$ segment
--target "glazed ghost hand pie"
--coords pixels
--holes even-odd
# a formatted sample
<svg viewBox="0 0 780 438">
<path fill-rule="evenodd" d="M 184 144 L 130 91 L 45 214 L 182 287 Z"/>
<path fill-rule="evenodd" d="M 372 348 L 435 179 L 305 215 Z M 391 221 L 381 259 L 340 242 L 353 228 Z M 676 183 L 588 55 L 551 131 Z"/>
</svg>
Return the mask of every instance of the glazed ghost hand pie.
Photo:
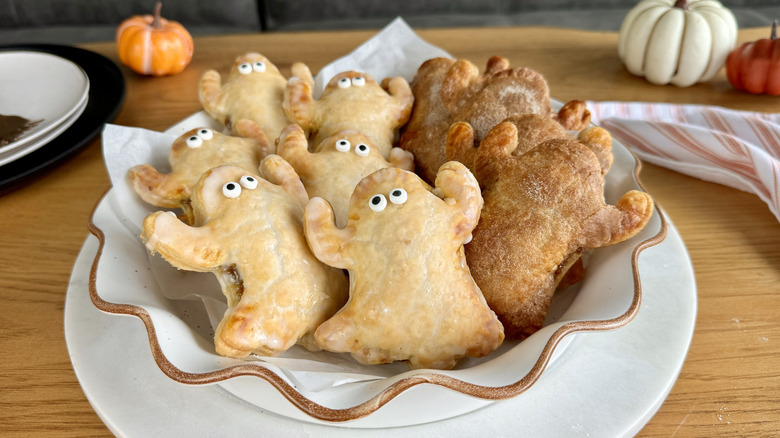
<svg viewBox="0 0 780 438">
<path fill-rule="evenodd" d="M 155 212 L 144 219 L 142 239 L 152 253 L 158 252 L 177 269 L 215 273 L 227 299 L 228 308 L 215 333 L 216 353 L 229 357 L 242 358 L 252 353 L 267 356 L 278 355 L 298 342 L 310 349 L 318 349 L 312 340 L 313 331 L 346 302 L 347 286 L 344 274 L 319 262 L 311 253 L 303 236 L 302 215 L 308 197 L 294 170 L 280 157 L 272 155 L 262 161 L 262 178 L 239 167 L 223 166 L 207 171 L 196 185 L 191 198 L 197 226 L 189 226 L 166 212 Z"/>
<path fill-rule="evenodd" d="M 501 345 L 504 330 L 471 277 L 463 255 L 463 248 L 479 218 L 482 201 L 478 185 L 469 171 L 461 163 L 451 162 L 443 165 L 438 174 L 433 192 L 413 173 L 395 168 L 380 169 L 362 180 L 355 189 L 351 199 L 348 222 L 344 228 L 336 227 L 331 206 L 319 197 L 311 199 L 304 213 L 305 235 L 316 257 L 326 264 L 350 270 L 350 300 L 339 312 L 320 326 L 315 333 L 315 340 L 323 349 L 335 352 L 348 352 L 361 363 L 372 364 L 407 361 L 412 368 L 450 369 L 463 356 L 482 357 Z"/>
<path fill-rule="evenodd" d="M 356 130 L 341 131 L 325 139 L 316 148 L 314 152 L 309 152 L 307 139 L 302 129 L 297 125 L 290 125 L 282 133 L 278 141 L 277 153 L 289 162 L 300 177 L 310 197 L 321 197 L 329 202 L 334 210 L 337 227 L 343 227 L 346 223 L 350 198 L 355 187 L 362 179 L 377 170 L 388 167 L 395 167 L 413 171 L 413 158 L 410 153 L 396 147 L 392 148 L 386 160 L 369 138 Z"/>
<path fill-rule="evenodd" d="M 224 124 L 228 129 L 232 129 L 235 122 L 242 119 L 248 119 L 257 123 L 272 140 L 276 139 L 283 128 L 290 123 L 282 107 L 282 103 L 287 80 L 266 57 L 258 53 L 251 52 L 240 56 L 236 59 L 229 75 L 225 82 L 216 70 L 210 70 L 204 73 L 199 83 L 199 100 L 207 114 Z M 292 66 L 293 74 L 305 81 L 313 82 L 310 71 L 304 64 L 296 63 Z"/>
<path fill-rule="evenodd" d="M 192 188 L 204 172 L 214 167 L 225 165 L 239 166 L 250 172 L 256 172 L 262 159 L 273 151 L 273 146 L 268 141 L 263 131 L 255 123 L 248 120 L 240 120 L 234 128 L 240 137 L 228 136 L 207 128 L 195 128 L 177 138 L 171 146 L 169 154 L 170 172 L 166 174 L 147 164 L 138 165 L 130 169 L 128 176 L 134 190 L 143 200 L 155 206 L 165 208 L 187 208 Z"/>
<path fill-rule="evenodd" d="M 542 327 L 553 293 L 564 274 L 577 261 L 584 250 L 612 245 L 633 237 L 646 225 L 653 211 L 653 202 L 648 194 L 634 190 L 628 191 L 613 205 L 606 204 L 604 198 L 602 165 L 592 149 L 608 149 L 612 144 L 596 132 L 588 132 L 578 140 L 564 137 L 544 141 L 534 146 L 526 145 L 516 154 L 512 153 L 523 142 L 513 121 L 506 121 L 493 128 L 481 142 L 475 156 L 474 173 L 483 188 L 484 206 L 481 219 L 473 234 L 473 239 L 465 248 L 466 257 L 475 280 L 482 290 L 487 301 L 504 325 L 507 338 L 520 339 L 527 337 Z M 472 138 L 462 132 L 470 129 L 466 123 L 449 132 L 460 132 L 460 144 L 456 138 L 449 138 L 450 147 L 472 148 Z M 598 143 L 599 137 L 608 144 Z M 587 146 L 582 140 L 592 141 Z"/>
<path fill-rule="evenodd" d="M 296 77 L 290 78 L 285 93 L 284 108 L 289 118 L 295 123 L 299 124 L 308 134 L 311 144 L 316 146 L 329 137 L 340 131 L 351 129 L 359 131 L 368 137 L 384 157 L 388 157 L 394 142 L 396 130 L 407 122 L 413 103 L 413 95 L 406 80 L 400 77 L 384 80 L 381 86 L 369 74 L 351 71 L 338 74 L 330 80 L 319 99 L 313 98 L 313 83 Z"/>
<path fill-rule="evenodd" d="M 474 128 L 476 141 L 480 141 L 494 126 L 509 117 L 526 114 L 535 114 L 550 117 L 567 130 L 579 130 L 587 126 L 591 116 L 582 101 L 570 101 L 557 113 L 552 110 L 548 86 L 542 75 L 528 68 L 511 68 L 508 60 L 498 55 L 488 59 L 485 71 L 481 74 L 478 68 L 468 60 L 453 60 L 442 58 L 435 58 L 422 64 L 412 82 L 415 104 L 408 125 L 404 128 L 399 145 L 414 154 L 417 169 L 425 179 L 431 181 L 437 169 L 445 160 L 445 140 L 450 124 L 457 122 L 467 122 Z"/>
</svg>

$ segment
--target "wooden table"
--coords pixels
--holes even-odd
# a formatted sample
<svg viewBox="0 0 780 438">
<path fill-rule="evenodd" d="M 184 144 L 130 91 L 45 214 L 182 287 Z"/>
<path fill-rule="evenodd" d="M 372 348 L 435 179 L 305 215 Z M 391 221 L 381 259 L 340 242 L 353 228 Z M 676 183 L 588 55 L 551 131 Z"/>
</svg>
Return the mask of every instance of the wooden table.
<svg viewBox="0 0 780 438">
<path fill-rule="evenodd" d="M 758 197 L 651 165 L 645 165 L 641 177 L 646 187 L 673 220 L 688 247 L 696 275 L 699 299 L 695 334 L 679 378 L 667 400 L 639 436 L 720 436 L 775 435 L 780 426 L 780 224 Z M 87 235 L 87 217 L 109 182 L 101 155 L 100 140 L 96 139 L 74 158 L 34 179 L 25 186 L 0 198 L 0 352 L 0 436 L 107 436 L 111 434 L 88 403 L 73 372 L 63 336 L 63 305 L 72 265 Z M 545 75 L 553 96 L 559 99 L 632 100 L 711 104 L 738 109 L 779 112 L 779 98 L 749 95 L 733 91 L 722 72 L 712 82 L 685 88 L 653 85 L 628 73 L 616 56 L 617 34 L 541 28 L 420 30 L 419 35 L 455 55 L 481 65 L 495 53 L 509 58 L 514 66 L 525 65 Z M 161 131 L 199 109 L 196 84 L 205 69 L 226 70 L 239 53 L 259 50 L 275 62 L 287 75 L 292 61 L 305 61 L 315 72 L 330 61 L 345 54 L 374 34 L 373 30 L 341 32 L 286 33 L 197 38 L 193 63 L 177 77 L 143 78 L 123 68 L 127 82 L 127 101 L 114 123 Z M 83 45 L 119 63 L 113 42 Z M 740 30 L 740 42 L 766 37 L 767 29 Z"/>
</svg>

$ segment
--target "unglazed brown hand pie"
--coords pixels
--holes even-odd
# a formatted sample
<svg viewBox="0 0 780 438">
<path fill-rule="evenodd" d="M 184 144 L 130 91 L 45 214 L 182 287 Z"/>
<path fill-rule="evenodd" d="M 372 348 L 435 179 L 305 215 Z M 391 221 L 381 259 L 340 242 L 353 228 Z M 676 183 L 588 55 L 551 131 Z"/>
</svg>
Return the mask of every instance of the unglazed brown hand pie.
<svg viewBox="0 0 780 438">
<path fill-rule="evenodd" d="M 573 138 L 560 138 L 544 141 L 515 155 L 514 151 L 521 142 L 516 124 L 509 121 L 497 125 L 482 141 L 474 158 L 475 175 L 483 188 L 484 206 L 480 221 L 473 233 L 473 239 L 465 248 L 466 257 L 475 280 L 482 290 L 487 301 L 504 325 L 507 339 L 523 339 L 542 327 L 554 290 L 568 269 L 577 261 L 584 250 L 612 245 L 633 237 L 646 225 L 653 211 L 653 201 L 647 193 L 634 190 L 627 192 L 612 206 L 604 201 L 602 165 L 592 148 L 611 148 L 611 140 L 606 144 L 592 143 L 586 146 Z M 461 147 L 470 149 L 473 144 L 469 136 L 462 133 L 468 125 L 453 130 L 461 133 Z M 457 141 L 450 137 L 450 147 L 456 147 Z M 601 137 L 586 135 L 588 140 Z"/>
<path fill-rule="evenodd" d="M 310 349 L 318 349 L 312 340 L 313 331 L 346 302 L 347 286 L 343 272 L 320 263 L 311 253 L 304 238 L 302 224 L 303 209 L 308 199 L 302 184 L 292 168 L 280 157 L 272 155 L 262 161 L 261 169 L 264 179 L 239 167 L 223 166 L 207 171 L 196 185 L 191 198 L 197 226 L 189 226 L 166 212 L 154 212 L 144 220 L 142 237 L 151 253 L 158 252 L 176 268 L 193 271 L 214 272 L 227 299 L 228 308 L 215 333 L 216 352 L 224 356 L 241 358 L 253 353 L 266 356 L 279 355 L 297 342 Z"/>
<path fill-rule="evenodd" d="M 582 101 L 570 101 L 557 113 L 552 111 L 547 83 L 539 73 L 527 68 L 510 68 L 508 60 L 499 56 L 494 56 L 488 60 L 484 73 L 480 73 L 477 67 L 469 61 L 437 58 L 427 61 L 420 67 L 412 83 L 415 103 L 410 119 L 401 136 L 400 146 L 414 153 L 417 171 L 429 182 L 435 175 L 436 170 L 445 160 L 445 140 L 450 124 L 457 122 L 467 122 L 474 128 L 476 141 L 480 141 L 494 126 L 509 117 L 526 114 L 536 114 L 551 117 L 568 130 L 580 130 L 588 124 L 590 115 Z"/>
<path fill-rule="evenodd" d="M 299 175 L 310 197 L 321 197 L 330 203 L 335 213 L 337 227 L 343 227 L 346 223 L 350 198 L 355 187 L 363 178 L 381 168 L 396 167 L 413 171 L 413 158 L 411 154 L 399 148 L 393 148 L 386 160 L 368 137 L 355 130 L 345 130 L 327 138 L 318 145 L 314 153 L 309 152 L 307 139 L 302 129 L 297 125 L 291 125 L 283 131 L 278 142 L 278 154 L 289 162 Z"/>
<path fill-rule="evenodd" d="M 314 340 L 324 349 L 335 352 L 348 352 L 361 363 L 372 364 L 407 361 L 412 368 L 450 369 L 463 356 L 480 357 L 489 354 L 503 341 L 503 327 L 488 307 L 465 262 L 463 248 L 479 218 L 482 201 L 478 185 L 471 173 L 460 163 L 448 162 L 440 169 L 433 192 L 413 173 L 396 168 L 380 169 L 362 180 L 355 189 L 351 199 L 348 222 L 343 229 L 336 226 L 330 205 L 321 198 L 311 198 L 304 215 L 305 234 L 314 254 L 326 264 L 350 270 L 350 293 L 347 305 L 317 329 Z"/>
<path fill-rule="evenodd" d="M 200 80 L 199 93 L 199 100 L 207 114 L 224 124 L 228 129 L 232 129 L 234 122 L 243 119 L 249 119 L 257 123 L 266 133 L 272 141 L 276 139 L 283 128 L 290 123 L 282 107 L 282 103 L 287 80 L 266 57 L 258 53 L 246 53 L 236 59 L 227 80 L 223 83 L 220 74 L 214 70 L 206 71 Z M 306 65 L 295 63 L 292 68 L 294 75 L 298 75 L 299 80 L 314 82 Z"/>
<path fill-rule="evenodd" d="M 324 139 L 344 130 L 353 129 L 365 134 L 386 158 L 390 154 L 397 130 L 408 121 L 413 102 L 413 95 L 406 80 L 400 77 L 385 80 L 381 86 L 369 74 L 351 71 L 338 74 L 330 80 L 319 100 L 313 97 L 313 83 L 294 76 L 289 80 L 285 93 L 284 108 L 289 118 L 303 128 L 309 137 L 312 146 L 320 145 Z"/>
<path fill-rule="evenodd" d="M 185 213 L 189 214 L 187 206 L 192 188 L 204 172 L 214 167 L 225 165 L 239 166 L 252 173 L 256 173 L 262 159 L 273 151 L 273 146 L 268 141 L 264 133 L 255 123 L 248 120 L 240 120 L 234 128 L 240 137 L 225 135 L 207 128 L 197 128 L 189 131 L 177 138 L 172 145 L 169 153 L 170 173 L 161 173 L 149 164 L 138 165 L 130 169 L 128 177 L 136 193 L 145 201 L 156 206 L 166 208 L 185 208 Z"/>
</svg>

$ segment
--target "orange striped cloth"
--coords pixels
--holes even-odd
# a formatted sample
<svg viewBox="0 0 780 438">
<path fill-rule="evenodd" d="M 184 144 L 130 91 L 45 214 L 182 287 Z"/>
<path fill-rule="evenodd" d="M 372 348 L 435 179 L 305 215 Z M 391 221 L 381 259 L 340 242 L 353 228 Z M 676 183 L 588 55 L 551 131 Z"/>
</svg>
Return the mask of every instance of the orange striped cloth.
<svg viewBox="0 0 780 438">
<path fill-rule="evenodd" d="M 665 167 L 697 178 L 722 184 L 758 195 L 767 204 L 774 215 L 780 220 L 780 114 L 737 111 L 713 106 L 664 104 L 631 102 L 587 102 L 592 122 L 609 130 L 614 137 L 633 151 L 644 161 Z"/>
</svg>

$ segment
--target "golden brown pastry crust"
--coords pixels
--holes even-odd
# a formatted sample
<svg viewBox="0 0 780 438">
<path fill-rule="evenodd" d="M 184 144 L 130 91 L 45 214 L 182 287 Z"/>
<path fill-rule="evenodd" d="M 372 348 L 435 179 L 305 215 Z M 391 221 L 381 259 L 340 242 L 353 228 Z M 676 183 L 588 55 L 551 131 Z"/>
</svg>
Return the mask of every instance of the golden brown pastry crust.
<svg viewBox="0 0 780 438">
<path fill-rule="evenodd" d="M 611 145 L 592 143 L 589 147 L 570 137 L 547 139 L 515 156 L 513 152 L 521 143 L 516 124 L 507 120 L 492 129 L 479 145 L 474 162 L 475 175 L 483 188 L 484 206 L 481 219 L 473 234 L 473 239 L 464 249 L 473 275 L 490 305 L 504 325 L 507 338 L 522 339 L 542 327 L 554 290 L 567 270 L 577 261 L 584 250 L 615 244 L 633 236 L 645 226 L 653 212 L 653 201 L 647 193 L 633 190 L 626 192 L 614 206 L 604 202 L 602 166 L 592 148 L 607 148 Z M 472 148 L 468 136 L 461 134 L 460 148 Z M 458 147 L 456 139 L 450 138 L 450 148 Z M 455 130 L 469 130 L 466 123 Z M 591 140 L 600 136 L 585 136 Z"/>
<path fill-rule="evenodd" d="M 346 269 L 350 271 L 350 297 L 346 306 L 316 330 L 315 339 L 322 348 L 336 352 L 349 352 L 359 362 L 370 364 L 407 360 L 412 368 L 430 368 L 449 369 L 463 356 L 485 356 L 499 346 L 503 339 L 503 329 L 493 313 L 487 306 L 465 263 L 463 248 L 478 220 L 482 201 L 479 188 L 471 173 L 460 163 L 451 162 L 443 165 L 437 176 L 435 194 L 413 173 L 395 168 L 380 169 L 362 180 L 355 189 L 350 205 L 348 223 L 343 229 L 335 226 L 331 207 L 321 198 L 313 198 L 306 207 L 304 222 L 306 236 L 315 255 L 329 265 Z M 384 208 L 375 211 L 369 203 L 384 196 Z"/>
<path fill-rule="evenodd" d="M 288 161 L 299 175 L 310 197 L 320 197 L 328 201 L 334 209 L 337 227 L 343 227 L 346 223 L 350 198 L 355 187 L 362 179 L 377 170 L 388 167 L 397 167 L 409 171 L 413 171 L 413 159 L 412 154 L 394 146 L 390 152 L 388 159 L 384 158 L 368 137 L 355 130 L 341 131 L 323 140 L 316 148 L 314 152 L 309 152 L 307 139 L 302 129 L 297 125 L 291 125 L 284 130 L 278 141 L 278 154 Z"/>
<path fill-rule="evenodd" d="M 383 85 L 378 84 L 370 75 L 361 72 L 347 71 L 339 74 L 330 80 L 319 99 L 313 99 L 313 83 L 294 77 L 290 79 L 285 91 L 284 108 L 289 118 L 302 127 L 309 137 L 311 145 L 315 146 L 321 143 L 324 139 L 344 130 L 355 129 L 368 136 L 384 157 L 388 157 L 393 145 L 397 129 L 404 125 L 408 120 L 413 102 L 413 96 L 408 83 L 401 76 L 383 81 Z"/>
<path fill-rule="evenodd" d="M 215 70 L 206 71 L 199 82 L 199 100 L 207 114 L 224 124 L 231 131 L 235 122 L 242 119 L 252 120 L 262 128 L 273 142 L 290 122 L 283 109 L 282 104 L 287 80 L 279 71 L 277 67 L 264 56 L 258 53 L 250 52 L 237 57 L 229 75 L 224 83 L 219 73 Z M 313 81 L 311 73 L 300 65 L 294 65 L 293 72 L 302 76 L 301 80 Z"/>
<path fill-rule="evenodd" d="M 185 208 L 188 203 L 192 188 L 205 171 L 221 165 L 231 165 L 240 167 L 252 173 L 256 173 L 262 159 L 274 150 L 262 130 L 254 122 L 247 120 L 240 120 L 235 127 L 240 137 L 225 135 L 207 128 L 195 128 L 178 137 L 171 146 L 169 154 L 170 172 L 166 174 L 147 164 L 134 166 L 128 173 L 128 178 L 136 193 L 145 201 L 155 206 L 165 208 Z"/>
<path fill-rule="evenodd" d="M 272 155 L 262 161 L 262 173 L 266 179 L 235 166 L 221 166 L 206 172 L 195 187 L 192 198 L 196 226 L 189 226 L 166 212 L 154 212 L 144 220 L 142 237 L 151 253 L 159 252 L 166 260 L 179 269 L 215 273 L 228 300 L 228 309 L 215 332 L 215 348 L 220 355 L 241 358 L 253 353 L 261 355 L 278 355 L 298 342 L 309 348 L 317 348 L 310 337 L 315 329 L 341 307 L 346 300 L 347 286 L 344 274 L 319 262 L 311 253 L 303 235 L 302 216 L 304 206 L 308 199 L 300 180 L 290 166 L 278 156 Z M 225 189 L 236 197 L 230 197 L 222 193 Z M 255 178 L 253 184 L 247 177 Z"/>
<path fill-rule="evenodd" d="M 475 132 L 475 141 L 479 142 L 495 125 L 510 117 L 526 114 L 536 114 L 552 118 L 568 130 L 579 130 L 587 126 L 590 116 L 583 101 L 573 101 L 567 104 L 557 113 L 552 111 L 547 83 L 539 73 L 527 68 L 510 68 L 508 60 L 498 55 L 488 59 L 485 71 L 481 74 L 477 67 L 468 60 L 452 60 L 444 58 L 437 58 L 427 61 L 421 65 L 412 83 L 415 102 L 410 121 L 402 133 L 399 146 L 414 153 L 416 170 L 429 182 L 435 177 L 436 170 L 445 160 L 445 141 L 449 127 L 456 122 L 468 122 Z"/>
</svg>

